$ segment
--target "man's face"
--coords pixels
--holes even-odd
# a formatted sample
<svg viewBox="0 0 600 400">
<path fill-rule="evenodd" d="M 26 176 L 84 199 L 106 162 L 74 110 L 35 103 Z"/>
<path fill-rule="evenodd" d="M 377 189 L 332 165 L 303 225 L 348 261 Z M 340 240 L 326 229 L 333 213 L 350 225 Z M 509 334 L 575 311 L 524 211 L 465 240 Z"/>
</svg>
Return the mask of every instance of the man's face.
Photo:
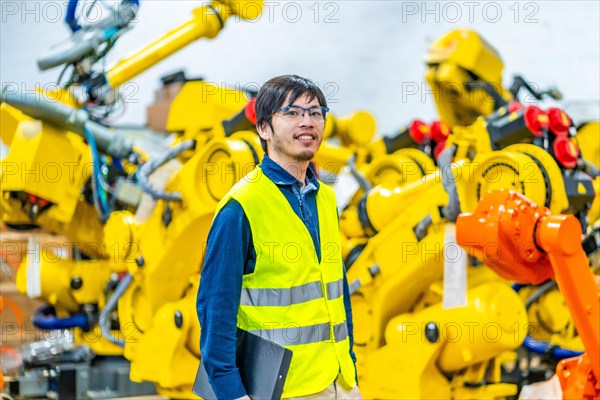
<svg viewBox="0 0 600 400">
<path fill-rule="evenodd" d="M 275 113 L 272 118 L 272 122 L 273 130 L 267 125 L 259 129 L 259 133 L 262 138 L 267 141 L 268 154 L 274 161 L 285 164 L 295 162 L 308 161 L 312 159 L 318 150 L 322 141 L 325 122 L 318 122 L 310 116 L 307 110 L 303 116 L 296 119 L 291 119 L 284 116 L 282 111 Z M 307 95 L 302 95 L 292 104 L 304 108 L 308 108 L 320 105 L 316 98 L 308 102 Z M 283 106 L 289 105 L 287 99 Z"/>
</svg>

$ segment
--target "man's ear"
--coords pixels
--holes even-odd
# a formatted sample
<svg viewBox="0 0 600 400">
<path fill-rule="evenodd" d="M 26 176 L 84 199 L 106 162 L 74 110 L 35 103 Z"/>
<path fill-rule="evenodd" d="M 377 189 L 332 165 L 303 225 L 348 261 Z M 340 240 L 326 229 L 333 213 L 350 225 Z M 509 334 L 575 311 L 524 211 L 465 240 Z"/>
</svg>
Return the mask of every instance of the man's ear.
<svg viewBox="0 0 600 400">
<path fill-rule="evenodd" d="M 260 125 L 256 126 L 258 134 L 264 140 L 269 140 L 272 134 L 270 125 L 265 122 Z"/>
</svg>

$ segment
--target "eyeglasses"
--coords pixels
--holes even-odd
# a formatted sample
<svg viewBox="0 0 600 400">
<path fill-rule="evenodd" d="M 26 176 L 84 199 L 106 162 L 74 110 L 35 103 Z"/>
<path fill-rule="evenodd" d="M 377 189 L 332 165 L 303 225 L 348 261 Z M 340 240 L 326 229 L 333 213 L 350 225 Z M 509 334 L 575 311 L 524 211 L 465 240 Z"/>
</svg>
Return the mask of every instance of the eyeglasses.
<svg viewBox="0 0 600 400">
<path fill-rule="evenodd" d="M 316 123 L 322 123 L 325 121 L 327 113 L 329 110 L 329 108 L 325 106 L 313 106 L 309 108 L 305 108 L 295 105 L 288 105 L 278 110 L 273 113 L 281 112 L 283 117 L 287 120 L 292 121 L 298 121 L 304 118 L 305 113 L 307 110 L 312 121 Z"/>
</svg>

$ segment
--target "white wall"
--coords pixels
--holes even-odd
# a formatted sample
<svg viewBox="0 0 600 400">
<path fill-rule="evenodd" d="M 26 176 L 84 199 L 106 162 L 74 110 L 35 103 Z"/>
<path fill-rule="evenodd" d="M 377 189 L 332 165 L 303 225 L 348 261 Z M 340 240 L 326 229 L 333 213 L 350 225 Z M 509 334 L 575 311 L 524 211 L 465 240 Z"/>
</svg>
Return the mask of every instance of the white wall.
<svg viewBox="0 0 600 400">
<path fill-rule="evenodd" d="M 541 87 L 556 85 L 568 100 L 591 101 L 592 108 L 599 108 L 600 89 L 599 30 L 600 10 L 598 1 L 417 2 L 383 1 L 269 1 L 263 15 L 253 22 L 229 20 L 224 30 L 213 40 L 200 40 L 134 79 L 138 92 L 130 91 L 126 114 L 119 122 L 142 124 L 145 119 L 145 106 L 150 102 L 161 75 L 185 67 L 189 76 L 202 76 L 211 81 L 226 85 L 252 86 L 278 74 L 294 73 L 311 78 L 320 84 L 329 98 L 333 111 L 341 115 L 359 108 L 365 108 L 373 112 L 378 120 L 380 133 L 390 132 L 416 117 L 432 120 L 435 116 L 434 106 L 425 92 L 407 93 L 416 84 L 425 89 L 423 56 L 430 42 L 451 29 L 466 27 L 478 30 L 500 53 L 505 63 L 504 80 L 508 83 L 513 73 L 520 73 Z M 56 81 L 60 69 L 43 72 L 37 71 L 36 58 L 50 46 L 67 37 L 70 33 L 62 20 L 67 1 L 0 1 L 2 11 L 0 72 L 2 84 L 17 84 L 25 88 Z M 109 62 L 114 61 L 188 19 L 193 8 L 202 3 L 194 1 L 141 0 L 141 9 L 133 30 L 121 39 L 109 57 Z"/>
</svg>

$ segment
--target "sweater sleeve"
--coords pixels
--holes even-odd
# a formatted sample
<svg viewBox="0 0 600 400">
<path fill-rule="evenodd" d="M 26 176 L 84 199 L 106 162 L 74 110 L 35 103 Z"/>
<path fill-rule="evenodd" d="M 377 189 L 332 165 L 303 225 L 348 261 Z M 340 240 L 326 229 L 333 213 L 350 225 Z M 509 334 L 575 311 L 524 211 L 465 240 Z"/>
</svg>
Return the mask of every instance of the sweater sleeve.
<svg viewBox="0 0 600 400">
<path fill-rule="evenodd" d="M 237 316 L 241 294 L 242 278 L 251 241 L 251 233 L 248 220 L 240 204 L 231 198 L 228 203 L 220 210 L 214 220 L 209 233 L 197 300 L 197 311 L 201 329 L 200 345 L 202 360 L 212 387 L 218 399 L 230 400 L 246 395 L 236 363 Z"/>
</svg>

